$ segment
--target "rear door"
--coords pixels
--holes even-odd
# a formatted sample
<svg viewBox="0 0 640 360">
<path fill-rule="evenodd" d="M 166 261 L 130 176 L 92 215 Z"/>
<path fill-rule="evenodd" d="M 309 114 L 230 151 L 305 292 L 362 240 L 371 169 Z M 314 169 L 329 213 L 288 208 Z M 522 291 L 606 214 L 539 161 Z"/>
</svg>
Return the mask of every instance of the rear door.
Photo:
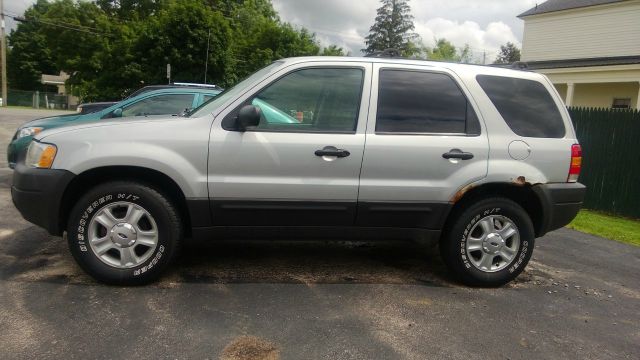
<svg viewBox="0 0 640 360">
<path fill-rule="evenodd" d="M 374 75 L 365 151 L 361 175 L 357 224 L 364 226 L 386 226 L 439 229 L 447 215 L 456 192 L 468 185 L 485 177 L 487 173 L 488 147 L 487 134 L 472 99 L 458 77 L 452 72 L 445 69 L 435 70 L 425 67 L 388 64 L 375 64 Z"/>
<path fill-rule="evenodd" d="M 209 166 L 209 191 L 214 225 L 354 225 L 358 190 L 358 181 L 364 148 L 366 120 L 371 82 L 371 63 L 315 63 L 289 65 L 246 94 L 215 119 L 211 135 Z M 260 125 L 243 132 L 234 129 L 234 122 L 240 108 L 249 104 L 259 107 L 262 113 Z"/>
</svg>

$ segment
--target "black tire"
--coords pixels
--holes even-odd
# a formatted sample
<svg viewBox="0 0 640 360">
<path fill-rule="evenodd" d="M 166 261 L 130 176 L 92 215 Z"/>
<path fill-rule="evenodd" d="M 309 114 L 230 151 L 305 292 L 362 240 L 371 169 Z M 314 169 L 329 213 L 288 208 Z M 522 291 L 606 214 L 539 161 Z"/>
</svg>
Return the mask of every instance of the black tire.
<svg viewBox="0 0 640 360">
<path fill-rule="evenodd" d="M 67 235 L 70 251 L 81 268 L 94 278 L 100 282 L 113 285 L 140 285 L 149 283 L 157 279 L 176 257 L 182 237 L 182 227 L 180 218 L 174 205 L 160 192 L 149 186 L 134 182 L 126 181 L 115 181 L 101 184 L 85 193 L 75 205 L 70 214 L 67 227 Z M 150 214 L 155 221 L 157 232 L 157 243 L 154 248 L 148 248 L 149 258 L 136 266 L 128 268 L 117 268 L 102 261 L 92 249 L 89 243 L 89 231 L 91 219 L 104 207 L 125 201 L 140 206 Z"/>
<path fill-rule="evenodd" d="M 449 269 L 465 284 L 471 286 L 497 287 L 505 284 L 513 280 L 523 271 L 530 259 L 534 248 L 535 235 L 532 222 L 526 211 L 516 203 L 508 199 L 496 197 L 484 199 L 472 203 L 453 213 L 440 242 L 440 250 L 442 258 Z M 488 215 L 496 215 L 508 218 L 516 225 L 520 238 L 520 245 L 512 260 L 502 269 L 494 272 L 483 271 L 474 265 L 470 260 L 466 250 L 467 237 L 477 223 Z"/>
</svg>

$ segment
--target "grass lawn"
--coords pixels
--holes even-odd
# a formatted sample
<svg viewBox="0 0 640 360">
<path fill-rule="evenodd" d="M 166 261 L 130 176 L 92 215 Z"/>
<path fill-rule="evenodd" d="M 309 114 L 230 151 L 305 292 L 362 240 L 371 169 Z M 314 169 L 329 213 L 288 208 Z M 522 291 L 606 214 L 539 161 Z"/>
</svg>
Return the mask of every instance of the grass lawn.
<svg viewBox="0 0 640 360">
<path fill-rule="evenodd" d="M 575 230 L 634 245 L 640 247 L 640 220 L 633 220 L 609 215 L 589 210 L 581 210 L 578 215 L 568 227 Z"/>
</svg>

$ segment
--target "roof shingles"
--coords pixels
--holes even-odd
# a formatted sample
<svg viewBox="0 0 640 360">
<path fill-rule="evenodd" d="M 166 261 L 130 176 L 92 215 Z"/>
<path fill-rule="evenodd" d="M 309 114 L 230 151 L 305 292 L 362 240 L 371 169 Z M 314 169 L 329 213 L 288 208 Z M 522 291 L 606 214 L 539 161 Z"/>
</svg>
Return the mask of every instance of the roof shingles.
<svg viewBox="0 0 640 360">
<path fill-rule="evenodd" d="M 519 15 L 520 18 L 528 16 L 559 11 L 593 6 L 628 1 L 626 0 L 549 0 L 537 6 Z"/>
</svg>

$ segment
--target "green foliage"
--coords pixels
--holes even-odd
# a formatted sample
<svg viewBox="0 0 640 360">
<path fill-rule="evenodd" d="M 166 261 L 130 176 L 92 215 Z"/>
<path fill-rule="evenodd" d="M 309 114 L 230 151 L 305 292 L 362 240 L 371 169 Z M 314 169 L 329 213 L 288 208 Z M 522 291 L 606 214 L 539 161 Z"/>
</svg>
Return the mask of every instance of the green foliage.
<svg viewBox="0 0 640 360">
<path fill-rule="evenodd" d="M 172 81 L 203 82 L 207 68 L 207 82 L 227 86 L 275 60 L 286 57 L 325 54 L 342 54 L 342 49 L 331 46 L 321 52 L 314 35 L 305 29 L 299 29 L 280 21 L 270 0 L 98 0 L 94 2 L 69 0 L 38 1 L 25 12 L 25 19 L 9 37 L 11 51 L 8 67 L 10 86 L 17 89 L 35 90 L 40 88 L 40 74 L 56 74 L 63 70 L 70 75 L 67 85 L 84 101 L 120 99 L 128 93 L 144 85 L 166 83 L 166 63 L 172 65 Z"/>
<path fill-rule="evenodd" d="M 26 90 L 40 90 L 42 86 L 40 81 L 42 73 L 56 73 L 56 67 L 50 50 L 46 45 L 46 39 L 44 35 L 38 31 L 40 25 L 33 23 L 23 23 L 15 30 L 13 30 L 8 38 L 9 51 L 7 60 L 8 76 L 8 83 L 13 89 Z M 47 0 L 40 0 L 25 12 L 25 17 L 30 17 L 42 12 L 46 12 L 49 6 Z"/>
<path fill-rule="evenodd" d="M 331 45 L 328 47 L 324 48 L 320 54 L 322 56 L 345 56 L 344 50 L 341 48 L 335 45 Z"/>
<path fill-rule="evenodd" d="M 521 56 L 521 52 L 512 42 L 508 42 L 504 45 L 500 45 L 500 52 L 499 52 L 495 62 L 497 64 L 508 64 L 520 61 Z"/>
<path fill-rule="evenodd" d="M 469 63 L 472 59 L 471 48 L 467 45 L 459 49 L 455 47 L 452 43 L 442 37 L 441 39 L 436 39 L 436 45 L 432 48 L 424 47 L 423 51 L 427 59 L 438 61 L 445 61 Z"/>
<path fill-rule="evenodd" d="M 417 53 L 417 47 L 411 42 L 419 37 L 413 32 L 415 28 L 408 0 L 381 0 L 382 6 L 377 9 L 377 14 L 374 25 L 370 28 L 370 32 L 365 41 L 367 47 L 362 50 L 365 54 L 370 54 L 392 48 L 399 50 L 403 56 L 411 56 Z"/>
</svg>

